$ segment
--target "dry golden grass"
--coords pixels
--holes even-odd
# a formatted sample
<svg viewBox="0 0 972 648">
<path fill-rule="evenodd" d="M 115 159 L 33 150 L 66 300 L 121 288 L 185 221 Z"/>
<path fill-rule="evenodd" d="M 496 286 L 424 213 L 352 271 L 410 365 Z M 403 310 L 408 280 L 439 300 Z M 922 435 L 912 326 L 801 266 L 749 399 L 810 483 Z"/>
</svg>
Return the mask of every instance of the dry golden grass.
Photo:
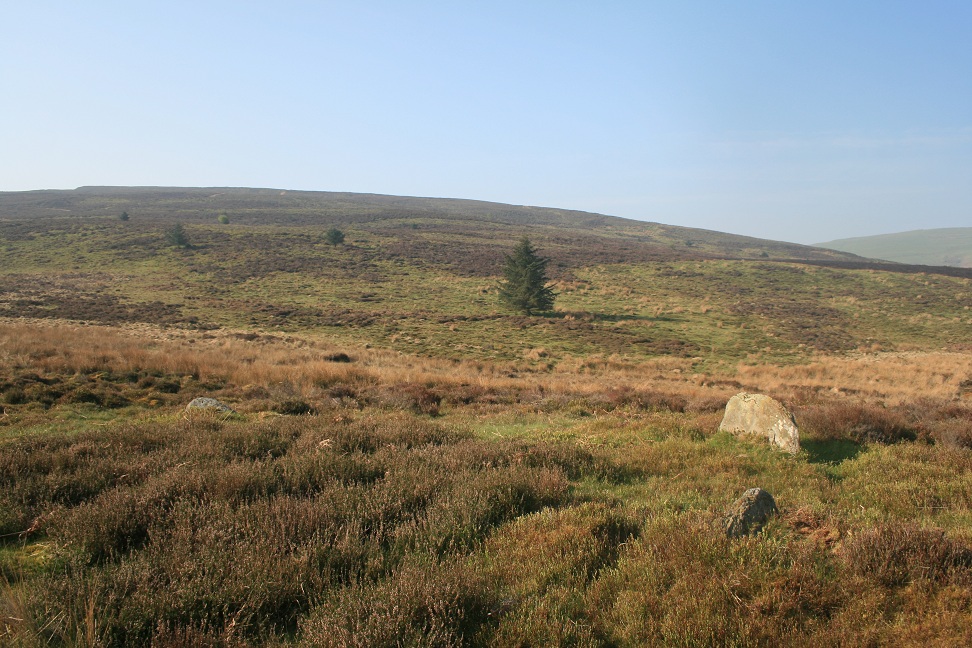
<svg viewBox="0 0 972 648">
<path fill-rule="evenodd" d="M 848 399 L 894 405 L 925 398 L 954 401 L 963 397 L 972 378 L 972 353 L 882 353 L 816 357 L 811 363 L 794 365 L 743 365 L 723 374 L 693 374 L 692 359 L 663 356 L 644 362 L 632 362 L 620 355 L 567 358 L 547 370 L 534 370 L 528 361 L 523 364 L 447 360 L 412 356 L 393 351 L 339 344 L 327 339 L 221 330 L 204 333 L 143 325 L 115 327 L 61 323 L 49 320 L 6 320 L 0 320 L 0 366 L 43 373 L 72 373 L 154 371 L 167 375 L 193 376 L 202 383 L 217 381 L 241 387 L 283 385 L 296 397 L 310 398 L 329 385 L 421 385 L 443 389 L 472 387 L 499 393 L 539 391 L 549 396 L 592 397 L 608 395 L 611 399 L 626 391 L 678 394 L 685 402 L 717 402 L 743 390 L 770 393 L 789 400 L 805 400 L 808 393 L 829 400 Z M 343 352 L 354 362 L 337 362 L 327 359 Z M 532 349 L 527 359 L 543 358 L 543 349 Z"/>
<path fill-rule="evenodd" d="M 736 380 L 764 391 L 787 393 L 800 389 L 829 390 L 835 395 L 880 400 L 890 404 L 899 404 L 921 398 L 957 399 L 962 397 L 972 376 L 972 354 L 939 352 L 899 352 L 820 357 L 808 364 L 784 366 L 766 365 L 753 366 L 743 365 L 738 368 Z"/>
<path fill-rule="evenodd" d="M 512 364 L 446 360 L 411 356 L 391 351 L 335 344 L 331 341 L 309 337 L 261 335 L 226 330 L 203 333 L 141 325 L 117 327 L 60 323 L 49 320 L 0 320 L 0 366 L 54 373 L 157 370 L 165 374 L 194 376 L 202 382 L 221 380 L 241 386 L 287 383 L 304 392 L 318 386 L 341 382 L 381 384 L 475 385 L 500 391 L 542 388 L 553 393 L 593 394 L 617 387 L 667 389 L 706 388 L 691 373 L 690 359 L 662 357 L 649 362 L 630 364 L 617 357 L 568 359 L 549 372 L 539 372 Z M 349 354 L 354 363 L 333 362 L 326 359 L 338 353 Z"/>
</svg>

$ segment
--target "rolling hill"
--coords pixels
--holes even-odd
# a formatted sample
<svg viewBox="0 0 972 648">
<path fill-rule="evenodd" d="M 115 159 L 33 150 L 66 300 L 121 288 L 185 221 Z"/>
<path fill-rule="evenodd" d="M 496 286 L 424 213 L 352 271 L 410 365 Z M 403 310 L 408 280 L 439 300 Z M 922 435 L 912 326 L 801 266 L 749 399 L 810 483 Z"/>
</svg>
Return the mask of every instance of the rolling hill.
<svg viewBox="0 0 972 648">
<path fill-rule="evenodd" d="M 817 244 L 818 247 L 841 251 L 877 259 L 882 259 L 901 263 L 972 268 L 972 228 L 939 228 L 941 229 L 918 230 L 899 233 L 836 240 Z"/>
<path fill-rule="evenodd" d="M 466 244 L 478 249 L 505 246 L 506 240 L 526 233 L 559 249 L 591 245 L 590 254 L 620 262 L 640 258 L 713 257 L 833 260 L 856 260 L 854 255 L 806 246 L 563 209 L 511 205 L 471 200 L 405 197 L 387 195 L 238 188 L 92 187 L 74 189 L 0 193 L 0 220 L 8 230 L 17 222 L 55 222 L 65 224 L 113 220 L 124 210 L 137 222 L 157 224 L 179 221 L 189 224 L 213 224 L 219 214 L 226 214 L 234 225 L 300 227 L 327 225 L 354 227 L 394 236 L 407 247 L 429 240 L 429 232 L 455 237 L 449 248 Z M 467 254 L 459 254 L 458 263 L 468 258 Z"/>
<path fill-rule="evenodd" d="M 142 322 L 182 327 L 312 332 L 428 356 L 533 362 L 544 367 L 591 354 L 620 354 L 634 360 L 663 355 L 692 358 L 703 365 L 759 358 L 798 358 L 814 352 L 872 348 L 940 348 L 965 342 L 964 307 L 972 270 L 878 263 L 842 252 L 580 212 L 469 201 L 261 189 L 83 188 L 76 190 L 0 193 L 0 241 L 4 261 L 0 277 L 0 316 L 66 319 L 113 324 Z M 525 318 L 502 309 L 495 294 L 503 256 L 525 234 L 551 259 L 548 272 L 559 295 L 551 317 Z M 185 249 L 170 246 L 165 235 L 176 223 L 183 225 L 192 245 Z M 348 234 L 344 245 L 328 245 L 325 231 L 337 226 Z"/>
<path fill-rule="evenodd" d="M 878 262 L 840 252 L 571 211 L 468 201 L 244 189 L 84 188 L 0 194 L 0 644 L 9 645 L 183 646 L 570 645 L 619 648 L 666 645 L 970 645 L 972 569 L 972 270 Z M 525 233 L 547 257 L 556 302 L 552 311 L 526 317 L 502 307 L 496 294 L 503 257 Z M 788 406 L 800 426 L 800 453 L 780 453 L 764 441 L 719 431 L 725 404 L 740 391 L 770 394 Z M 757 485 L 773 496 L 777 512 L 760 531 L 739 539 L 726 533 L 726 506 Z M 190 408 L 216 398 L 231 411 Z M 335 226 L 345 234 L 343 243 L 326 235 Z M 171 240 L 178 224 L 188 243 Z"/>
</svg>

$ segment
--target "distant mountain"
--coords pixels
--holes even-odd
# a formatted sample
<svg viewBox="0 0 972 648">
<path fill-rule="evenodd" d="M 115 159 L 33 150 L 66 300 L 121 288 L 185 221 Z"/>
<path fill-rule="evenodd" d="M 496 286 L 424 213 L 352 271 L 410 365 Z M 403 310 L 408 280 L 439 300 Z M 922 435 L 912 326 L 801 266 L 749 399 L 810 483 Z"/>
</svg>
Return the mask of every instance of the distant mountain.
<svg viewBox="0 0 972 648">
<path fill-rule="evenodd" d="M 843 239 L 817 244 L 815 246 L 855 254 L 866 257 L 910 264 L 972 268 L 972 227 L 965 228 L 948 228 L 908 231 L 900 233 Z"/>
</svg>

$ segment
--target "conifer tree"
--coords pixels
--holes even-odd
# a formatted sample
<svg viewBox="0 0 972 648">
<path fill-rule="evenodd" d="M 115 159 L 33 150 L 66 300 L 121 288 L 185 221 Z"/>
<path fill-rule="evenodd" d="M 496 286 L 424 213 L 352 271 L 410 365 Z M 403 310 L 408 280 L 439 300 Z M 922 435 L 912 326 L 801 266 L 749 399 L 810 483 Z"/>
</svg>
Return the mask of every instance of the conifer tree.
<svg viewBox="0 0 972 648">
<path fill-rule="evenodd" d="M 177 223 L 165 232 L 167 242 L 170 246 L 187 249 L 192 247 L 185 229 L 181 223 Z"/>
<path fill-rule="evenodd" d="M 326 242 L 333 246 L 343 244 L 345 239 L 345 234 L 340 230 L 335 227 L 331 227 L 325 234 L 325 238 Z"/>
<path fill-rule="evenodd" d="M 546 267 L 549 260 L 540 256 L 525 235 L 514 248 L 512 254 L 506 255 L 503 269 L 504 279 L 499 286 L 499 296 L 502 303 L 519 312 L 530 315 L 536 312 L 548 311 L 552 309 L 556 293 L 547 284 Z"/>
</svg>

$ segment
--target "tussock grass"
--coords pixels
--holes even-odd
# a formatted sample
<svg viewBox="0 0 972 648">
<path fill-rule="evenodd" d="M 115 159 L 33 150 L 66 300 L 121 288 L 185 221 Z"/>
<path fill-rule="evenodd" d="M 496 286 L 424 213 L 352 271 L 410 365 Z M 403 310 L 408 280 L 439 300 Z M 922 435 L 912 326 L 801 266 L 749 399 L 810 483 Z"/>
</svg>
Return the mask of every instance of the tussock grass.
<svg viewBox="0 0 972 648">
<path fill-rule="evenodd" d="M 856 357 L 821 357 L 805 365 L 743 365 L 710 373 L 694 373 L 691 360 L 663 356 L 647 361 L 632 361 L 619 356 L 568 358 L 546 372 L 512 364 L 441 360 L 404 355 L 386 350 L 350 347 L 307 337 L 226 332 L 199 334 L 141 326 L 124 330 L 112 327 L 55 325 L 42 321 L 0 323 L 0 355 L 10 375 L 0 387 L 5 405 L 16 405 L 39 400 L 49 404 L 86 401 L 75 392 L 80 388 L 93 389 L 77 379 L 99 380 L 92 403 L 110 406 L 127 403 L 122 383 L 143 390 L 131 400 L 146 398 L 171 403 L 173 394 L 211 393 L 229 386 L 227 395 L 246 400 L 304 401 L 311 407 L 337 398 L 385 400 L 396 408 L 403 393 L 417 410 L 434 412 L 437 406 L 543 400 L 556 404 L 574 401 L 595 411 L 630 405 L 684 411 L 715 411 L 737 391 L 748 390 L 774 394 L 790 403 L 830 402 L 900 404 L 959 402 L 968 393 L 972 372 L 972 355 L 961 353 L 868 354 Z M 74 376 L 75 383 L 52 388 L 46 376 L 63 383 L 66 376 Z"/>
<path fill-rule="evenodd" d="M 835 395 L 861 399 L 878 399 L 890 405 L 913 402 L 920 398 L 957 399 L 969 391 L 969 380 L 972 375 L 972 355 L 966 353 L 920 352 L 894 353 L 881 352 L 844 356 L 820 357 L 808 363 L 782 366 L 769 364 L 755 365 L 739 365 L 735 379 L 741 383 L 756 385 L 764 391 L 797 393 L 801 391 L 829 391 Z"/>
</svg>

